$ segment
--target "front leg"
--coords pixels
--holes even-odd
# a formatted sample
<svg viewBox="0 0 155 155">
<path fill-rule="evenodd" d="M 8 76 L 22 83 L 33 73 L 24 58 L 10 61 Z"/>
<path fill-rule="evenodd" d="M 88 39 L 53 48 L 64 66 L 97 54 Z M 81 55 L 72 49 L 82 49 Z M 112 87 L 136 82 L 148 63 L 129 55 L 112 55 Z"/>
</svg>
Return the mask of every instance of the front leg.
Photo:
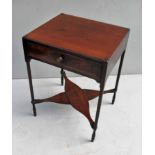
<svg viewBox="0 0 155 155">
<path fill-rule="evenodd" d="M 99 116 L 101 107 L 103 93 L 104 89 L 103 91 L 104 87 L 104 85 L 102 84 L 100 84 L 100 89 L 98 102 L 97 109 L 96 113 L 95 122 L 93 133 L 92 135 L 91 142 L 93 142 L 95 138 L 97 128 Z"/>
<path fill-rule="evenodd" d="M 125 53 L 125 51 L 124 51 L 121 57 L 119 66 L 118 71 L 116 82 L 114 90 L 115 90 L 114 93 L 112 100 L 112 104 L 114 104 L 116 96 L 116 94 L 118 87 L 120 76 L 123 62 Z"/>
<path fill-rule="evenodd" d="M 104 92 L 105 80 L 106 82 L 105 78 L 106 80 L 106 75 L 107 63 L 105 67 L 105 69 L 103 66 L 101 73 L 102 77 L 101 75 L 100 89 L 98 103 L 96 113 L 94 126 L 93 133 L 91 138 L 91 142 L 93 142 L 95 138 L 96 134 L 96 132 L 98 124 L 99 117 L 101 106 L 102 101 L 102 97 Z"/>
<path fill-rule="evenodd" d="M 36 116 L 37 114 L 34 100 L 34 93 L 33 89 L 32 78 L 30 64 L 30 59 L 28 59 L 26 60 L 27 70 L 29 82 L 30 91 L 31 95 L 31 101 L 33 109 L 33 115 Z"/>
</svg>

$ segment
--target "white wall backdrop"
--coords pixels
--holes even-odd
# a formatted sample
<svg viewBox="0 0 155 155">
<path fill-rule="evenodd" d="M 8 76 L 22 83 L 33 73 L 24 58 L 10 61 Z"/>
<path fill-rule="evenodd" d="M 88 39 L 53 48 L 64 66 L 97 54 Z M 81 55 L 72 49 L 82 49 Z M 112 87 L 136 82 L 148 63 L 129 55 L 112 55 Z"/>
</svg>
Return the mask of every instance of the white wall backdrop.
<svg viewBox="0 0 155 155">
<path fill-rule="evenodd" d="M 131 30 L 123 67 L 122 74 L 141 74 L 142 67 L 141 63 L 142 59 L 141 38 L 141 0 L 32 0 L 13 0 L 13 42 L 12 46 L 13 58 L 13 78 L 27 78 L 26 66 L 25 64 L 23 51 L 22 44 L 22 36 L 34 29 L 55 16 L 63 12 L 63 13 L 75 15 L 100 21 L 102 21 L 130 28 Z M 33 78 L 52 77 L 60 77 L 60 69 L 40 62 L 35 61 L 31 61 L 32 71 Z M 116 74 L 116 66 L 111 74 Z M 68 72 L 68 75 L 75 76 L 76 74 Z"/>
</svg>

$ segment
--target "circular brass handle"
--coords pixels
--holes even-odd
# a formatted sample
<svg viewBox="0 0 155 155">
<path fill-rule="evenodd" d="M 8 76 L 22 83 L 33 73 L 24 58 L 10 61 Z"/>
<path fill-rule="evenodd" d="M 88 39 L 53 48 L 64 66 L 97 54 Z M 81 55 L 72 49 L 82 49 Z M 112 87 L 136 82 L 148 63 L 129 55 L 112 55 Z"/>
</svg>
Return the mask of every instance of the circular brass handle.
<svg viewBox="0 0 155 155">
<path fill-rule="evenodd" d="M 56 61 L 59 63 L 61 63 L 63 61 L 63 57 L 61 56 L 59 57 L 58 57 Z"/>
</svg>

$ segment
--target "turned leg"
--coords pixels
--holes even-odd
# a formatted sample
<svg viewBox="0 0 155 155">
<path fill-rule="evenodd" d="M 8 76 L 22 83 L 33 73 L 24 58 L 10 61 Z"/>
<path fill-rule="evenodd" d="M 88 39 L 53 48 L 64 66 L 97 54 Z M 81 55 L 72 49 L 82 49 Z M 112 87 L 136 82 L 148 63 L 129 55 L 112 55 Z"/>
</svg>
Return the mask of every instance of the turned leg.
<svg viewBox="0 0 155 155">
<path fill-rule="evenodd" d="M 124 51 L 121 57 L 119 67 L 116 81 L 115 88 L 115 89 L 112 100 L 112 104 L 114 104 L 116 96 L 116 94 L 118 87 L 120 76 L 123 62 L 125 53 L 125 51 Z"/>
<path fill-rule="evenodd" d="M 33 115 L 36 116 L 37 115 L 36 110 L 35 104 L 34 101 L 34 94 L 33 89 L 32 78 L 30 64 L 30 60 L 26 61 L 27 66 L 27 70 L 29 82 L 30 91 L 31 95 L 31 101 L 33 109 Z"/>
<path fill-rule="evenodd" d="M 63 73 L 63 69 L 62 67 L 60 72 L 61 74 L 61 84 L 63 87 L 64 80 Z"/>
</svg>

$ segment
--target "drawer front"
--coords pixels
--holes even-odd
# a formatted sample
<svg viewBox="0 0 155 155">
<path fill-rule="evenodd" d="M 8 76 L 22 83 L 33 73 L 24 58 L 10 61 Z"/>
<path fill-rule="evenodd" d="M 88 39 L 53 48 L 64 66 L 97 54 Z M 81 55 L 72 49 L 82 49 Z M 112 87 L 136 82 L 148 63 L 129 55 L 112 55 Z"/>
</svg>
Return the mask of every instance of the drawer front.
<svg viewBox="0 0 155 155">
<path fill-rule="evenodd" d="M 36 59 L 46 63 L 51 64 L 55 66 L 63 68 L 67 70 L 72 71 L 76 73 L 81 74 L 88 77 L 92 78 L 98 81 L 100 80 L 100 78 L 101 64 L 92 60 L 84 58 L 74 55 L 66 53 L 65 51 L 54 48 L 53 48 L 30 42 L 29 42 L 27 43 L 26 44 L 26 55 L 34 59 Z"/>
</svg>

